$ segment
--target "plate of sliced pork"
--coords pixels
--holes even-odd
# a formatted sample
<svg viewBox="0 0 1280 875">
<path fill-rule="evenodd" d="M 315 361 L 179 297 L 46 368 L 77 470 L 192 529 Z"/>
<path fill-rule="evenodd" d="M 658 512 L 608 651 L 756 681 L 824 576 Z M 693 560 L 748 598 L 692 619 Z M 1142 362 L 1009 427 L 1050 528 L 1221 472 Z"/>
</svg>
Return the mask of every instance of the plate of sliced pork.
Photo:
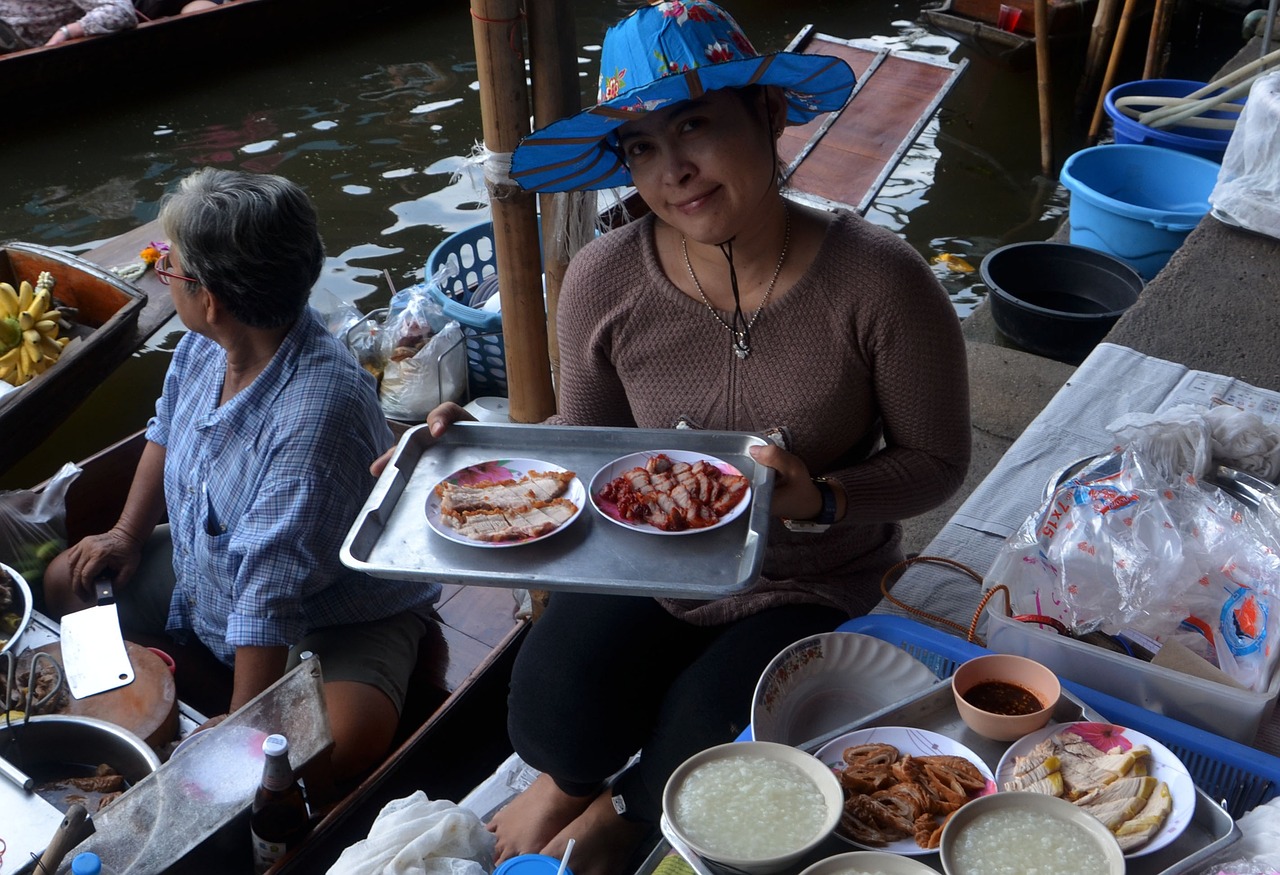
<svg viewBox="0 0 1280 875">
<path fill-rule="evenodd" d="M 679 450 L 656 450 L 625 455 L 603 466 L 591 480 L 590 499 L 597 510 L 607 519 L 621 526 L 650 534 L 681 535 L 712 530 L 731 523 L 751 505 L 751 481 L 732 465 L 714 456 Z"/>
<path fill-rule="evenodd" d="M 432 488 L 426 507 L 427 523 L 440 535 L 457 543 L 490 548 L 515 546 L 539 541 L 564 529 L 577 518 L 586 502 L 586 489 L 574 473 L 552 463 L 536 459 L 514 458 L 487 461 L 460 469 L 448 475 Z"/>
<path fill-rule="evenodd" d="M 1135 730 L 1106 723 L 1081 722 L 1046 726 L 1011 744 L 995 771 L 1001 791 L 1028 791 L 1045 793 L 1067 799 L 1101 820 L 1116 836 L 1126 857 L 1142 856 L 1161 849 L 1178 837 L 1190 822 L 1196 809 L 1196 787 L 1180 758 L 1161 743 Z"/>
</svg>

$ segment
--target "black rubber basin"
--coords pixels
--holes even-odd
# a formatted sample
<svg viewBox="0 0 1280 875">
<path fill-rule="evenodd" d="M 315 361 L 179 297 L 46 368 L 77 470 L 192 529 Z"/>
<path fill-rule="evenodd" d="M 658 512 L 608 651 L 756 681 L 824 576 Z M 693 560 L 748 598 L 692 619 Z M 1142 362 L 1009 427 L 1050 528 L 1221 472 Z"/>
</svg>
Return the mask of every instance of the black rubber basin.
<svg viewBox="0 0 1280 875">
<path fill-rule="evenodd" d="M 1131 266 L 1105 253 L 1068 243 L 1027 242 L 1006 245 L 987 254 L 981 265 L 981 275 L 989 291 L 992 317 L 999 331 L 1020 348 L 1042 356 L 1078 365 L 1130 306 L 1136 302 L 1143 287 L 1143 280 Z"/>
</svg>

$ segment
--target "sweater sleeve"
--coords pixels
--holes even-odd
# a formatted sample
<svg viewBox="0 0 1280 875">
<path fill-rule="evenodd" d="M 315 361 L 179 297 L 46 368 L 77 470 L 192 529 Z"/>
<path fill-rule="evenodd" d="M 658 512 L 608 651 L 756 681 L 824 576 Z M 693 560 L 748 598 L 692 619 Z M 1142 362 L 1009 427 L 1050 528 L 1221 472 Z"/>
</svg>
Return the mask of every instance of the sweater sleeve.
<svg viewBox="0 0 1280 875">
<path fill-rule="evenodd" d="M 923 259 L 888 230 L 877 228 L 872 231 L 877 270 L 860 265 L 867 284 L 868 306 L 853 331 L 870 365 L 874 400 L 880 414 L 884 446 L 863 462 L 827 474 L 841 482 L 848 499 L 847 518 L 855 522 L 898 520 L 923 513 L 941 504 L 959 488 L 967 472 L 972 449 L 966 352 L 958 318 L 947 296 Z"/>
</svg>

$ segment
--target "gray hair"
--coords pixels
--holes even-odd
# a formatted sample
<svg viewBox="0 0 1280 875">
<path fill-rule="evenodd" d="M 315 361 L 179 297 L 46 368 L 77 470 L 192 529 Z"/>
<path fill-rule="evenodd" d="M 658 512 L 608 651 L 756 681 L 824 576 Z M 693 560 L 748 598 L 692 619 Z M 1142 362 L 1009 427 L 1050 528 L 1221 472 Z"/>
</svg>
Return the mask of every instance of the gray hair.
<svg viewBox="0 0 1280 875">
<path fill-rule="evenodd" d="M 169 241 L 178 251 L 181 270 L 213 293 L 241 323 L 256 328 L 277 328 L 292 324 L 304 311 L 325 259 L 315 209 L 306 194 L 295 184 L 281 176 L 205 168 L 189 175 L 161 200 L 160 221 Z"/>
</svg>

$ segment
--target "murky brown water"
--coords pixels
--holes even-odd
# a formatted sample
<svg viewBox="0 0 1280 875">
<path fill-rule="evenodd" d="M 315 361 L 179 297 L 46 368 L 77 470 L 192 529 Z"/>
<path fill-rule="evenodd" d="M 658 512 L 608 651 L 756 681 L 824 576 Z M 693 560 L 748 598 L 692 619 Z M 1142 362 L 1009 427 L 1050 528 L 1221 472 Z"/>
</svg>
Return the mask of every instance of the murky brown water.
<svg viewBox="0 0 1280 875">
<path fill-rule="evenodd" d="M 0 199 L 0 240 L 22 240 L 82 251 L 154 217 L 162 191 L 195 167 L 211 165 L 281 173 L 303 184 L 318 205 L 329 258 L 316 295 L 333 295 L 367 310 L 386 302 L 385 270 L 399 287 L 417 281 L 429 251 L 447 235 L 487 218 L 482 180 L 466 157 L 482 134 L 470 19 L 465 2 L 452 2 L 356 28 L 350 39 L 297 49 L 177 90 L 142 85 L 135 100 L 95 113 L 87 107 L 72 124 L 48 125 L 39 137 L 6 137 L 0 144 L 0 165 L 6 169 L 5 198 Z M 1055 184 L 1040 177 L 1035 74 L 1016 74 L 914 24 L 920 5 L 882 0 L 779 3 L 774 0 L 738 0 L 729 5 L 760 50 L 782 48 L 805 23 L 834 36 L 866 39 L 956 60 L 971 56 L 971 66 L 867 214 L 872 220 L 897 230 L 926 257 L 950 251 L 976 267 L 984 254 L 1002 243 L 1050 237 L 1065 209 L 1065 197 Z M 0 486 L 27 486 L 52 472 L 63 461 L 81 457 L 146 423 L 180 325 L 164 330 L 105 383 L 54 437 L 1 479 Z M 575 6 L 585 95 L 593 95 L 599 43 L 605 28 L 629 8 L 615 0 L 581 0 Z M 937 266 L 962 317 L 980 300 L 975 276 Z"/>
</svg>

